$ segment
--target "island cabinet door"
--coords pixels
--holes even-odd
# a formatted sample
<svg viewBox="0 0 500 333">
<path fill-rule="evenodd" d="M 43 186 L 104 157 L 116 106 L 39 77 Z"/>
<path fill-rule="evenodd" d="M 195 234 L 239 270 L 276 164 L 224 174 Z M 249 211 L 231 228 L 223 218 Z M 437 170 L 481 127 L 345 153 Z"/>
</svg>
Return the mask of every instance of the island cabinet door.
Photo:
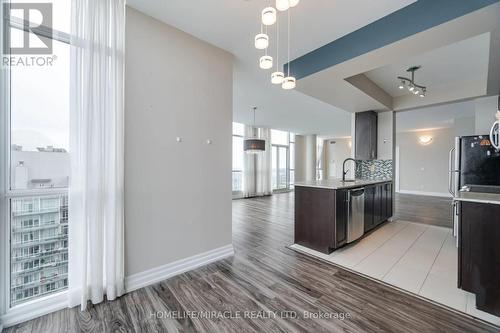
<svg viewBox="0 0 500 333">
<path fill-rule="evenodd" d="M 461 202 L 461 215 L 459 229 L 459 287 L 476 295 L 476 307 L 480 310 L 490 313 L 496 316 L 500 316 L 500 220 L 500 205 L 469 202 Z"/>
<path fill-rule="evenodd" d="M 335 190 L 295 186 L 295 243 L 324 253 L 329 254 L 335 246 L 335 220 L 336 216 L 335 211 L 336 207 Z"/>
<path fill-rule="evenodd" d="M 371 230 L 375 225 L 374 213 L 375 193 L 375 186 L 368 186 L 366 187 L 365 188 L 365 207 L 364 224 L 364 228 L 365 232 Z"/>
</svg>

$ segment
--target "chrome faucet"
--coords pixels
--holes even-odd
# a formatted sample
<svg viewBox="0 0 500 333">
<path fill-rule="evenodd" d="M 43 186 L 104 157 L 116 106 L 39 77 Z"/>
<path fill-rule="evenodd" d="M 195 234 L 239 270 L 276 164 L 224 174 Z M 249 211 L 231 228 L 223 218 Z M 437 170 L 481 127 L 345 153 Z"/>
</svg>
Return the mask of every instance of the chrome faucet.
<svg viewBox="0 0 500 333">
<path fill-rule="evenodd" d="M 345 178 L 346 174 L 349 172 L 349 168 L 346 172 L 345 169 L 346 162 L 350 160 L 355 162 L 356 165 L 356 160 L 352 158 L 348 158 L 346 159 L 345 159 L 343 163 L 342 176 L 342 181 L 345 182 Z"/>
</svg>

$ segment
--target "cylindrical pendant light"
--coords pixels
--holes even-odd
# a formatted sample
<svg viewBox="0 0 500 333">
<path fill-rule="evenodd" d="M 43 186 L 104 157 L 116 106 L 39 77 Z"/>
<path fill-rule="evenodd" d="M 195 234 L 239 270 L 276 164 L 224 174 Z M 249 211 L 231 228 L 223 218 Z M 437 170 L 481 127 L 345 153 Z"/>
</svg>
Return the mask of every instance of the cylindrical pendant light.
<svg viewBox="0 0 500 333">
<path fill-rule="evenodd" d="M 289 9 L 290 5 L 290 4 L 289 0 L 276 0 L 276 9 L 280 11 L 285 11 Z"/>
<path fill-rule="evenodd" d="M 255 47 L 258 49 L 266 49 L 269 45 L 269 38 L 267 34 L 262 33 L 255 35 Z"/>
<path fill-rule="evenodd" d="M 282 88 L 285 90 L 290 90 L 295 88 L 296 86 L 296 81 L 295 77 L 291 76 L 290 73 L 290 34 L 291 18 L 290 9 L 288 12 L 288 32 L 287 30 L 288 36 L 288 58 L 287 75 L 284 79 L 282 84 Z"/>
<path fill-rule="evenodd" d="M 284 77 L 284 73 L 279 71 L 278 71 L 271 73 L 271 80 L 272 84 L 277 84 L 275 85 L 281 84 L 283 83 Z"/>
<path fill-rule="evenodd" d="M 282 84 L 282 88 L 286 90 L 290 90 L 295 88 L 296 86 L 296 80 L 294 77 L 290 76 L 289 76 L 285 78 L 284 79 Z"/>
<path fill-rule="evenodd" d="M 261 18 L 263 24 L 267 26 L 273 25 L 276 21 L 277 17 L 276 9 L 272 7 L 267 7 L 262 10 Z"/>
<path fill-rule="evenodd" d="M 265 55 L 261 57 L 259 63 L 261 69 L 269 69 L 273 67 L 273 59 L 272 57 L 268 55 Z"/>
<path fill-rule="evenodd" d="M 301 0 L 289 0 L 289 5 L 290 7 L 294 7 L 297 6 L 300 1 Z"/>
</svg>

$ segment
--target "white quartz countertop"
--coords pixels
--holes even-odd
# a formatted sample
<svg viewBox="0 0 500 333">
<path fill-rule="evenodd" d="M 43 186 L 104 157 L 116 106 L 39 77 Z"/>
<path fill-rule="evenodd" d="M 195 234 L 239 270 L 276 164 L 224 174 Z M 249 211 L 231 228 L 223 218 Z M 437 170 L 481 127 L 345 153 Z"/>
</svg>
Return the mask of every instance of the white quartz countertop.
<svg viewBox="0 0 500 333">
<path fill-rule="evenodd" d="M 362 187 L 368 185 L 380 183 L 392 182 L 392 179 L 367 180 L 362 180 L 358 179 L 353 181 L 348 181 L 344 182 L 340 179 L 330 179 L 326 180 L 322 180 L 306 181 L 298 182 L 294 183 L 294 186 L 299 187 L 308 187 L 330 189 L 336 190 L 338 189 L 342 189 Z"/>
<path fill-rule="evenodd" d="M 453 200 L 460 201 L 475 202 L 479 203 L 492 204 L 499 204 L 500 206 L 500 194 L 489 193 L 471 192 L 458 192 L 457 196 Z"/>
</svg>

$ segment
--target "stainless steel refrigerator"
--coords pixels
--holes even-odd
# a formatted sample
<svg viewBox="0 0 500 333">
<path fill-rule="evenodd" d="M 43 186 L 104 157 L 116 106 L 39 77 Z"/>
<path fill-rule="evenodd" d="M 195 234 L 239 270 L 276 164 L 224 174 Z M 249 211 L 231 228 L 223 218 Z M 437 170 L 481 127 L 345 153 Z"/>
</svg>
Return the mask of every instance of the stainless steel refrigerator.
<svg viewBox="0 0 500 333">
<path fill-rule="evenodd" d="M 455 147 L 450 150 L 449 155 L 449 193 L 455 197 L 461 189 L 466 189 L 470 191 L 500 193 L 500 151 L 496 150 L 491 144 L 489 135 L 466 136 L 458 137 L 455 140 Z M 453 209 L 454 219 L 454 235 L 457 235 L 458 220 L 460 211 L 458 202 L 454 201 Z"/>
</svg>

